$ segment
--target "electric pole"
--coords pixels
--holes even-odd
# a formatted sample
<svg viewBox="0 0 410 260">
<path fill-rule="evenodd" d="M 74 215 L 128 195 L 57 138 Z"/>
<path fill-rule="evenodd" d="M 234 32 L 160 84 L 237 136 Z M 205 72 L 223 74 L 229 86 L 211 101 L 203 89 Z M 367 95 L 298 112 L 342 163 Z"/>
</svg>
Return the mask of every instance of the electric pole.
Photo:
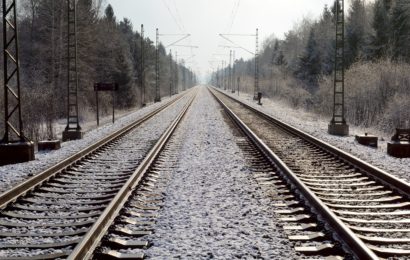
<svg viewBox="0 0 410 260">
<path fill-rule="evenodd" d="M 256 34 L 255 39 L 256 37 L 255 50 L 255 70 L 254 81 L 255 79 L 254 88 L 254 99 L 256 100 L 258 99 L 259 87 L 259 51 L 258 34 L 258 27 L 256 30 Z"/>
<path fill-rule="evenodd" d="M 174 78 L 173 71 L 172 56 L 172 50 L 170 50 L 170 76 L 170 98 L 173 94 L 173 76 Z"/>
<path fill-rule="evenodd" d="M 77 55 L 77 31 L 76 0 L 67 0 L 68 19 L 67 56 L 67 60 L 68 64 L 67 69 L 67 125 L 63 134 L 63 141 L 67 141 L 72 140 L 81 139 L 83 136 L 79 122 L 78 95 L 78 86 Z"/>
<path fill-rule="evenodd" d="M 231 66 L 232 60 L 232 50 L 230 50 L 229 59 L 229 68 L 228 83 L 228 91 L 232 89 L 232 70 Z"/>
<path fill-rule="evenodd" d="M 159 54 L 159 37 L 158 28 L 156 28 L 156 49 L 155 47 L 156 55 L 156 78 L 155 93 L 155 97 L 154 102 L 159 102 L 161 101 L 160 90 L 160 73 Z"/>
<path fill-rule="evenodd" d="M 141 105 L 144 106 L 146 105 L 145 96 L 145 69 L 144 58 L 145 53 L 144 44 L 144 31 L 143 24 L 141 24 L 141 58 L 140 77 L 141 95 Z"/>
<path fill-rule="evenodd" d="M 2 0 L 3 44 L 3 55 L 4 97 L 4 136 L 0 143 L 0 165 L 25 162 L 35 159 L 33 143 L 24 136 L 23 127 L 21 105 L 20 77 L 19 58 L 17 21 L 16 0 L 8 1 Z"/>
<path fill-rule="evenodd" d="M 344 0 L 336 0 L 336 38 L 335 59 L 334 82 L 333 105 L 333 116 L 330 123 L 328 127 L 328 133 L 334 135 L 346 136 L 349 132 L 349 127 L 346 123 L 345 117 L 344 100 L 344 75 L 345 77 L 344 58 L 345 54 L 344 47 Z"/>
<path fill-rule="evenodd" d="M 233 60 L 232 64 L 233 62 L 232 67 L 232 93 L 235 93 L 235 52 L 233 49 L 232 54 Z"/>
<path fill-rule="evenodd" d="M 178 82 L 179 84 L 178 79 L 179 68 L 178 65 L 178 54 L 176 51 L 176 63 L 175 67 L 176 65 L 175 72 L 175 93 L 178 94 Z"/>
</svg>

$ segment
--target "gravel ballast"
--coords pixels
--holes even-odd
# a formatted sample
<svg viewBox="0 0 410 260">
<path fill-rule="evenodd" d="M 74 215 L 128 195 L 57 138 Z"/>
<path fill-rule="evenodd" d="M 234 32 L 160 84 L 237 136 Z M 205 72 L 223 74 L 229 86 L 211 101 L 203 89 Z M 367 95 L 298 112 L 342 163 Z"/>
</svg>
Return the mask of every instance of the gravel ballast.
<svg viewBox="0 0 410 260">
<path fill-rule="evenodd" d="M 184 141 L 179 151 L 179 161 L 166 190 L 166 199 L 155 229 L 155 233 L 148 239 L 154 243 L 146 252 L 148 258 L 159 259 L 179 258 L 190 259 L 232 259 L 236 258 L 251 259 L 257 258 L 274 259 L 291 259 L 295 257 L 292 246 L 285 237 L 273 212 L 274 208 L 269 206 L 269 201 L 258 186 L 247 166 L 242 152 L 235 142 L 235 137 L 221 114 L 221 109 L 208 91 L 202 87 L 188 114 L 177 132 L 177 138 Z"/>
</svg>

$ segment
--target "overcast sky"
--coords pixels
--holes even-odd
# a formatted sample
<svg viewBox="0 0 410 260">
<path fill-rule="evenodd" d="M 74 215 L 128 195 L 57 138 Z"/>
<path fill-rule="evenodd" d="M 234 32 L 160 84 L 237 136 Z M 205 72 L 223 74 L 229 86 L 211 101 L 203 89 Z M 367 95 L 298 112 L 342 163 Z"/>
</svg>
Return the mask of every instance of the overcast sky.
<svg viewBox="0 0 410 260">
<path fill-rule="evenodd" d="M 200 47 L 192 50 L 195 56 L 188 65 L 205 76 L 212 68 L 210 61 L 223 59 L 228 60 L 228 56 L 213 56 L 213 54 L 229 54 L 229 49 L 218 47 L 218 45 L 233 45 L 219 37 L 219 33 L 244 34 L 255 34 L 255 29 L 259 27 L 260 46 L 264 39 L 273 34 L 279 38 L 283 38 L 284 33 L 291 29 L 293 25 L 304 17 L 318 17 L 326 4 L 330 6 L 334 0 L 105 0 L 113 6 L 117 19 L 121 20 L 125 17 L 129 18 L 133 24 L 135 30 L 140 31 L 140 25 L 144 23 L 145 35 L 155 41 L 155 28 L 159 29 L 159 34 L 192 34 L 187 40 L 182 41 L 180 45 L 192 45 Z M 231 40 L 252 52 L 255 50 L 255 37 L 245 36 L 230 36 Z M 166 48 L 171 49 L 173 53 L 178 52 L 179 57 L 187 59 L 191 57 L 191 48 L 175 47 Z M 179 36 L 160 36 L 160 41 L 166 46 L 179 39 Z M 237 48 L 236 57 L 250 58 L 250 54 Z M 220 62 L 214 62 L 213 68 L 217 68 Z"/>
</svg>

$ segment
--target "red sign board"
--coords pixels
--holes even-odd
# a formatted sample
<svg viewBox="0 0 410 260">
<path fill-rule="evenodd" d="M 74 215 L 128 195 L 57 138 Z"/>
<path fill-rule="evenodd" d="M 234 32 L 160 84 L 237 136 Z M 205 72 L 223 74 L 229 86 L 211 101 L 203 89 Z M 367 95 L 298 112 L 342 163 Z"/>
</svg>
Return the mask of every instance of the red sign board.
<svg viewBox="0 0 410 260">
<path fill-rule="evenodd" d="M 117 91 L 119 87 L 117 83 L 95 83 L 94 86 L 94 91 Z"/>
</svg>

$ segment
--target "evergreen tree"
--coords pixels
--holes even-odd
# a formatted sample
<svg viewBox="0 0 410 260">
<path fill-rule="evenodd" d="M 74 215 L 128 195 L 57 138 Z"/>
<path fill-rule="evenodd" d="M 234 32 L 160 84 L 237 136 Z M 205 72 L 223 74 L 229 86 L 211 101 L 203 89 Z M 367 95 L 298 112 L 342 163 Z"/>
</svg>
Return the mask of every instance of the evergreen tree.
<svg viewBox="0 0 410 260">
<path fill-rule="evenodd" d="M 319 47 L 321 51 L 322 70 L 322 74 L 329 75 L 333 71 L 334 63 L 335 39 L 335 31 L 334 16 L 327 6 L 325 6 L 321 17 L 318 23 L 314 25 L 315 30 L 315 34 Z"/>
<path fill-rule="evenodd" d="M 373 59 L 378 59 L 384 57 L 388 52 L 389 37 L 389 33 L 390 23 L 388 13 L 386 7 L 385 0 L 376 0 L 374 7 L 374 15 L 372 25 L 375 33 L 372 38 L 371 46 Z"/>
<path fill-rule="evenodd" d="M 270 65 L 275 65 L 277 57 L 279 54 L 279 40 L 276 39 L 274 45 L 272 52 L 272 56 L 271 58 Z"/>
<path fill-rule="evenodd" d="M 116 18 L 115 19 L 114 11 L 111 5 L 109 3 L 105 10 L 105 17 L 108 21 L 115 22 Z"/>
<path fill-rule="evenodd" d="M 393 51 L 393 58 L 399 60 L 401 59 L 407 62 L 410 62 L 410 47 L 409 43 L 410 39 L 410 5 L 407 0 L 397 0 L 397 1 L 392 11 L 391 24 L 391 36 L 393 48 L 392 53 Z"/>
<path fill-rule="evenodd" d="M 311 30 L 306 48 L 304 54 L 299 61 L 299 68 L 296 72 L 296 76 L 300 79 L 304 81 L 308 84 L 308 89 L 313 92 L 318 86 L 318 81 L 320 77 L 321 73 L 321 56 L 316 39 L 315 40 L 315 35 L 313 30 Z"/>
<path fill-rule="evenodd" d="M 348 66 L 353 63 L 359 58 L 363 55 L 365 42 L 366 32 L 365 33 L 366 13 L 363 1 L 361 0 L 353 0 L 347 21 L 346 26 L 346 43 L 347 43 L 345 55 L 345 64 Z"/>
</svg>

